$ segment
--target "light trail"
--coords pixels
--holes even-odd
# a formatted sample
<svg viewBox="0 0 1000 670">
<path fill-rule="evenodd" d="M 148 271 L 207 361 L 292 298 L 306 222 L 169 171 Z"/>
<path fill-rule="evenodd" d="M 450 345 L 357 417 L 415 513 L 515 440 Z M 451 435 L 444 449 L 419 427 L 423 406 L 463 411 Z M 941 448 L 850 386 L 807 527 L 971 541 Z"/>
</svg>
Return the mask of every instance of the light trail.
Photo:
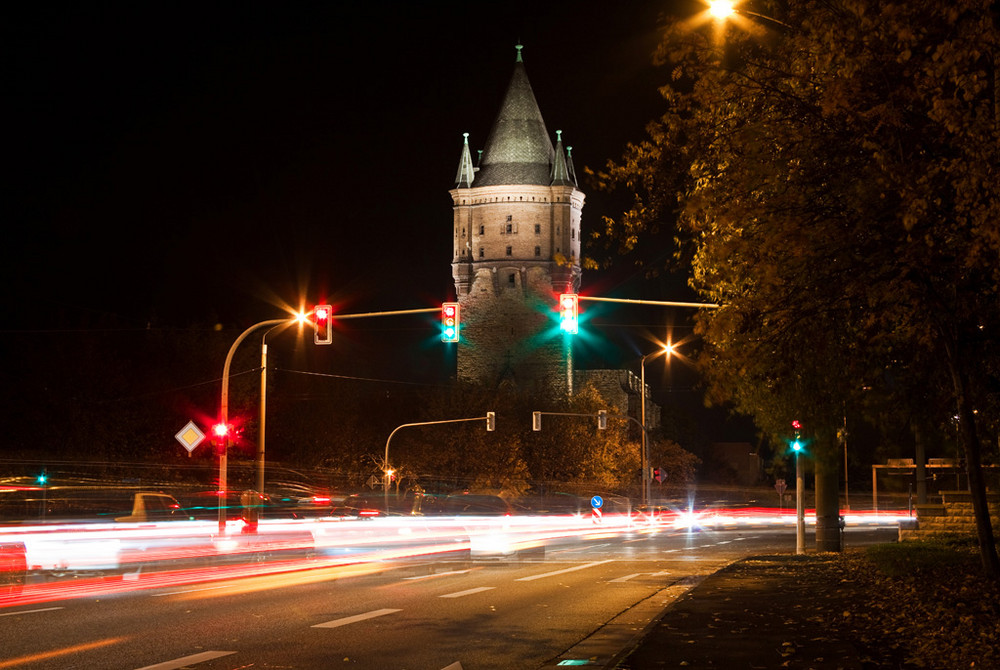
<svg viewBox="0 0 1000 670">
<path fill-rule="evenodd" d="M 205 597 L 234 594 L 337 578 L 345 575 L 346 567 L 428 556 L 459 556 L 501 558 L 568 540 L 595 541 L 630 541 L 634 536 L 747 528 L 783 528 L 795 526 L 795 511 L 766 508 L 679 510 L 659 508 L 651 513 L 607 514 L 596 527 L 590 514 L 535 516 L 471 517 L 383 517 L 363 520 L 328 518 L 292 520 L 262 520 L 256 533 L 240 533 L 241 524 L 233 521 L 222 536 L 214 522 L 173 521 L 143 524 L 98 523 L 0 527 L 0 545 L 22 546 L 29 576 L 23 587 L 16 583 L 0 596 L 0 608 L 150 589 L 171 588 L 254 578 L 238 586 L 195 590 Z M 846 527 L 897 525 L 906 512 L 881 512 L 877 513 L 851 512 L 844 517 Z M 72 576 L 72 580 L 35 582 L 31 575 Z M 807 510 L 806 524 L 815 525 L 815 510 Z"/>
</svg>

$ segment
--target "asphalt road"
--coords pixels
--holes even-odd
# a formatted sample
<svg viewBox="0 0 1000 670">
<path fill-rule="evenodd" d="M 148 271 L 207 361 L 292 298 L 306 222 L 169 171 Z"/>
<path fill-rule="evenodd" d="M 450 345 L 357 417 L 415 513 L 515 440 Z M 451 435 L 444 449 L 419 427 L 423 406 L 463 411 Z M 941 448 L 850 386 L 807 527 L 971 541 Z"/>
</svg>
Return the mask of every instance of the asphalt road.
<svg viewBox="0 0 1000 670">
<path fill-rule="evenodd" d="M 794 529 L 749 529 L 699 532 L 674 531 L 562 542 L 548 547 L 543 557 L 498 561 L 444 559 L 388 561 L 63 600 L 0 610 L 0 668 L 174 669 L 341 668 L 412 670 L 536 669 L 555 666 L 559 659 L 609 658 L 629 643 L 669 601 L 684 593 L 700 579 L 732 561 L 754 554 L 795 551 Z M 848 530 L 847 543 L 892 541 L 895 530 Z"/>
</svg>

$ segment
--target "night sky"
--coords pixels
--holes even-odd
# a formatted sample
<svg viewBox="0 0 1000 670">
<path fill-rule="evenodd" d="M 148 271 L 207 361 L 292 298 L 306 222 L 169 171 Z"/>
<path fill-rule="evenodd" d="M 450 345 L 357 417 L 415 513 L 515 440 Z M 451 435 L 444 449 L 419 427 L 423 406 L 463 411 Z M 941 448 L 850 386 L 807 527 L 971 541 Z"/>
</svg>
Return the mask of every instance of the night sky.
<svg viewBox="0 0 1000 670">
<path fill-rule="evenodd" d="M 651 62 L 660 2 L 624 2 L 612 12 L 601 2 L 349 3 L 29 3 L 14 16 L 6 46 L 8 122 L 5 228 L 17 244 L 6 244 L 4 277 L 16 303 L 11 328 L 59 313 L 62 320 L 112 315 L 141 322 L 182 324 L 207 318 L 250 322 L 282 315 L 268 302 L 328 299 L 356 310 L 425 307 L 451 298 L 451 189 L 465 131 L 474 150 L 483 146 L 514 67 L 515 43 L 523 43 L 526 68 L 551 136 L 561 128 L 579 171 L 618 156 L 626 142 L 643 139 L 643 125 L 657 114 L 657 72 Z M 610 205 L 581 183 L 588 197 L 583 226 L 596 225 Z"/>
<path fill-rule="evenodd" d="M 573 2 L 53 3 L 26 3 L 9 15 L 3 40 L 7 121 L 3 283 L 7 293 L 0 331 L 70 331 L 112 321 L 125 327 L 178 327 L 219 322 L 230 329 L 284 316 L 281 304 L 332 302 L 344 313 L 433 307 L 455 296 L 451 275 L 452 189 L 465 131 L 474 152 L 483 147 L 514 67 L 516 43 L 522 44 L 526 69 L 551 137 L 562 129 L 587 198 L 583 214 L 584 234 L 618 211 L 613 200 L 583 182 L 584 167 L 599 168 L 645 136 L 644 125 L 663 109 L 656 89 L 668 76 L 651 63 L 661 11 L 694 12 L 694 0 L 630 0 L 624 3 L 578 0 Z M 644 338 L 680 317 L 652 310 L 620 310 L 584 304 L 607 327 L 580 341 L 578 360 L 592 359 L 590 367 L 631 366 L 654 346 Z M 644 281 L 642 270 L 622 263 L 609 272 L 584 271 L 583 292 L 627 298 L 691 300 L 681 277 Z M 665 258 L 672 250 L 648 249 L 650 258 Z"/>
</svg>

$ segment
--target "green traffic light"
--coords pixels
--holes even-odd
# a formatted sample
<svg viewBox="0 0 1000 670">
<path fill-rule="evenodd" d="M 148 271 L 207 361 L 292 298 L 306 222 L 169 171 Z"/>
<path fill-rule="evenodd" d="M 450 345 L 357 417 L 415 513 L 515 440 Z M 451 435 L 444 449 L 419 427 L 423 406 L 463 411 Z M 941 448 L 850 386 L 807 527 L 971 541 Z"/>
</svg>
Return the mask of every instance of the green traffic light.
<svg viewBox="0 0 1000 670">
<path fill-rule="evenodd" d="M 798 452 L 802 450 L 804 445 L 800 440 L 797 439 L 791 442 L 791 447 L 793 451 Z"/>
<path fill-rule="evenodd" d="M 37 476 L 36 480 L 39 485 L 44 485 L 47 481 L 47 474 L 43 473 Z"/>
</svg>

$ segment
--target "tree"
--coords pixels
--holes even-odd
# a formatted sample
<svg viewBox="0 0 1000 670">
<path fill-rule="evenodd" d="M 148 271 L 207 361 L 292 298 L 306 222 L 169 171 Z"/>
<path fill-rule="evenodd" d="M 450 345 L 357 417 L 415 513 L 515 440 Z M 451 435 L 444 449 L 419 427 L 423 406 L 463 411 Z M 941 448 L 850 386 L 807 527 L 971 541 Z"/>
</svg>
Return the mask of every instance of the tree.
<svg viewBox="0 0 1000 670">
<path fill-rule="evenodd" d="M 754 20 L 703 30 L 682 19 L 668 24 L 658 57 L 671 68 L 671 80 L 662 89 L 668 111 L 649 127 L 650 139 L 628 148 L 621 162 L 594 176 L 605 186 L 631 188 L 634 205 L 601 234 L 633 249 L 647 229 L 657 234 L 676 212 L 679 259 L 690 259 L 693 288 L 723 307 L 697 317 L 705 345 L 700 361 L 712 400 L 732 402 L 776 440 L 788 436 L 788 422 L 797 418 L 808 427 L 816 460 L 818 547 L 827 550 L 836 536 L 836 432 L 845 404 L 859 405 L 863 387 L 891 393 L 887 371 L 924 367 L 948 382 L 950 401 L 961 430 L 984 570 L 999 579 L 1000 568 L 986 504 L 980 431 L 996 424 L 997 340 L 1000 335 L 1000 212 L 996 183 L 1000 165 L 997 81 L 998 36 L 991 1 L 964 0 L 948 3 L 877 2 L 873 0 L 805 0 L 763 3 L 741 18 Z"/>
</svg>

